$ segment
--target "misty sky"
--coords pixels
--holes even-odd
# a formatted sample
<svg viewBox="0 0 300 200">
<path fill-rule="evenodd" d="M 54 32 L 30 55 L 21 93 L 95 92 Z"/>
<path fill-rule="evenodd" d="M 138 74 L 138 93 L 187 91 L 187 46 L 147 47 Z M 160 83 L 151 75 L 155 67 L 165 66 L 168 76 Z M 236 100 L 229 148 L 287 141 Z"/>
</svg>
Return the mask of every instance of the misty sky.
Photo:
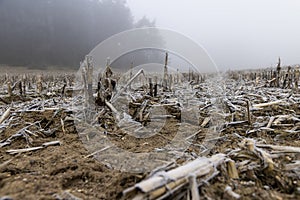
<svg viewBox="0 0 300 200">
<path fill-rule="evenodd" d="M 277 62 L 278 56 L 281 56 L 283 65 L 296 64 L 300 63 L 300 1 L 296 0 L 127 0 L 135 19 L 139 19 L 145 15 L 151 19 L 155 19 L 157 27 L 167 28 L 182 33 L 195 40 L 205 48 L 216 63 L 220 69 L 254 68 L 275 66 Z"/>
</svg>

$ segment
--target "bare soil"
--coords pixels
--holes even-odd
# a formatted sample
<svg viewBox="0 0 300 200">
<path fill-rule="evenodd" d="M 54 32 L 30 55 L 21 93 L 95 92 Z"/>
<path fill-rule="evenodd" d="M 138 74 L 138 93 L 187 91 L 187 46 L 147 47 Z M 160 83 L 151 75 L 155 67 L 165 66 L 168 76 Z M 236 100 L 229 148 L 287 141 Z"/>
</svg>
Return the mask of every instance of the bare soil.
<svg viewBox="0 0 300 200">
<path fill-rule="evenodd" d="M 72 199 L 72 195 L 84 199 L 122 199 L 122 191 L 142 180 L 148 175 L 144 173 L 130 173 L 114 170 L 90 156 L 91 151 L 87 149 L 79 135 L 73 121 L 65 121 L 65 133 L 62 129 L 61 122 L 69 113 L 63 111 L 53 117 L 53 110 L 43 112 L 30 112 L 21 114 L 21 120 L 15 125 L 10 125 L 0 136 L 0 141 L 5 139 L 14 134 L 25 126 L 25 122 L 32 122 L 40 121 L 42 127 L 48 126 L 49 130 L 57 129 L 47 137 L 42 135 L 32 136 L 33 140 L 29 141 L 24 138 L 19 138 L 9 145 L 0 148 L 0 197 L 8 196 L 14 199 Z M 224 192 L 224 188 L 227 184 L 232 187 L 236 193 L 240 194 L 243 199 L 300 199 L 300 185 L 299 174 L 284 171 L 285 164 L 291 159 L 300 160 L 300 154 L 292 154 L 293 158 L 282 156 L 274 159 L 277 168 L 271 174 L 263 169 L 241 172 L 239 180 L 233 180 L 228 178 L 224 169 L 219 169 L 221 173 L 210 181 L 200 188 L 200 195 L 205 199 L 233 199 Z M 273 140 L 278 134 L 266 131 L 259 131 L 251 133 L 246 132 L 253 129 L 253 125 L 239 125 L 225 128 L 221 133 L 220 138 L 208 156 L 218 153 L 226 153 L 230 150 L 238 148 L 241 141 L 234 133 L 244 137 L 253 138 L 268 144 L 282 145 L 300 147 L 299 133 L 277 140 Z M 116 145 L 125 150 L 136 152 L 149 152 L 158 147 L 163 146 L 172 139 L 177 129 L 178 120 L 172 119 L 166 125 L 159 135 L 146 139 L 138 139 L 117 130 L 112 130 L 108 136 Z M 293 110 L 296 116 L 300 116 L 300 110 L 299 103 L 295 103 L 292 107 L 284 107 L 272 106 L 265 110 L 252 112 L 252 119 L 255 123 L 262 116 L 266 117 L 281 114 L 288 114 L 289 110 Z M 46 142 L 56 141 L 60 141 L 61 145 L 51 146 L 35 151 L 13 155 L 6 152 L 8 150 L 39 146 Z M 187 151 L 198 153 L 199 149 L 197 144 L 201 144 L 206 133 L 207 128 L 202 128 Z M 186 160 L 178 159 L 176 164 L 180 164 Z"/>
</svg>

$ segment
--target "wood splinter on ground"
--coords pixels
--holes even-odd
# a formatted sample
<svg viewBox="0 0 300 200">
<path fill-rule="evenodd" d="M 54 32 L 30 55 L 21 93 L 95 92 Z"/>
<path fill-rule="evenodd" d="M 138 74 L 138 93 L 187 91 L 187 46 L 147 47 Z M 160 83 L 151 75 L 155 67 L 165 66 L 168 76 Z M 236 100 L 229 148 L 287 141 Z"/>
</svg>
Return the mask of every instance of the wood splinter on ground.
<svg viewBox="0 0 300 200">
<path fill-rule="evenodd" d="M 26 152 L 39 150 L 45 148 L 49 146 L 61 145 L 60 141 L 54 141 L 50 142 L 47 142 L 42 144 L 41 146 L 28 148 L 20 149 L 15 149 L 7 150 L 6 152 L 10 154 L 26 153 L 24 152 Z"/>
<path fill-rule="evenodd" d="M 240 199 L 241 197 L 239 194 L 235 193 L 232 189 L 232 187 L 228 186 L 226 186 L 224 192 L 228 194 L 230 198 L 235 199 Z"/>
<path fill-rule="evenodd" d="M 239 177 L 235 162 L 233 160 L 229 159 L 225 162 L 227 163 L 227 168 L 229 177 L 234 179 L 238 179 Z"/>
<path fill-rule="evenodd" d="M 189 177 L 192 173 L 197 177 L 203 177 L 209 174 L 214 171 L 217 166 L 221 164 L 225 161 L 225 154 L 217 154 L 209 158 L 199 158 L 182 166 L 161 174 L 162 175 L 155 175 L 152 177 L 139 183 L 134 186 L 123 191 L 123 194 L 126 196 L 133 193 L 137 193 L 133 199 L 137 200 L 142 199 L 155 199 L 165 195 L 164 198 L 170 195 L 184 186 L 189 183 Z M 194 195 L 196 198 L 197 196 L 195 193 Z M 168 194 L 166 192 L 169 190 Z"/>
<path fill-rule="evenodd" d="M 241 144 L 248 150 L 251 152 L 253 152 L 256 156 L 262 160 L 264 164 L 264 168 L 269 170 L 270 171 L 274 170 L 274 163 L 270 155 L 270 154 L 263 150 L 257 147 L 255 143 L 255 140 L 246 138 L 246 139 L 243 140 Z"/>
<path fill-rule="evenodd" d="M 1 125 L 3 121 L 4 122 L 9 116 L 11 112 L 11 107 L 9 107 L 3 114 L 0 118 L 0 123 Z"/>
</svg>

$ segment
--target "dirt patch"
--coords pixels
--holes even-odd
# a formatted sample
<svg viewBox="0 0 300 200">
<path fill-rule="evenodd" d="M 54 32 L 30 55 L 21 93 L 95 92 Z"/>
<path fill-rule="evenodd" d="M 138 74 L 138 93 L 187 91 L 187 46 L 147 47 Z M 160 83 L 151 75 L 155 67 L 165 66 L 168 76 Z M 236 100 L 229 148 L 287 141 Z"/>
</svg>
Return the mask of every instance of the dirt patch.
<svg viewBox="0 0 300 200">
<path fill-rule="evenodd" d="M 50 137 L 34 137 L 30 146 L 38 146 L 43 143 L 55 140 L 61 141 L 61 146 L 50 146 L 44 149 L 18 155 L 11 155 L 5 152 L 10 149 L 18 149 L 27 147 L 27 141 L 23 138 L 19 138 L 11 144 L 0 149 L 0 192 L 1 196 L 9 196 L 15 199 L 55 199 L 55 194 L 61 194 L 66 190 L 78 197 L 85 199 L 116 199 L 120 192 L 125 188 L 139 181 L 143 176 L 137 174 L 123 173 L 109 169 L 96 160 L 92 157 L 86 158 L 89 153 L 84 147 L 80 139 L 72 122 L 65 124 L 65 134 L 61 129 L 60 120 L 65 114 L 63 112 L 52 119 L 53 111 L 35 114 L 29 113 L 22 115 L 23 120 L 29 122 L 42 121 L 42 126 L 46 126 L 50 120 L 54 120 L 48 128 L 58 128 Z M 0 136 L 1 140 L 14 133 L 22 127 L 22 124 L 15 127 L 10 127 Z"/>
<path fill-rule="evenodd" d="M 121 199 L 122 191 L 133 186 L 147 177 L 149 173 L 130 173 L 120 170 L 113 170 L 112 166 L 105 162 L 100 162 L 95 151 L 107 147 L 101 142 L 104 137 L 114 145 L 122 150 L 134 153 L 150 152 L 170 144 L 177 139 L 176 134 L 180 131 L 184 140 L 189 136 L 185 131 L 194 132 L 195 136 L 186 142 L 190 143 L 184 153 L 176 159 L 174 165 L 178 166 L 201 156 L 210 156 L 220 153 L 228 153 L 240 148 L 240 144 L 244 138 L 253 139 L 262 144 L 267 144 L 300 147 L 299 135 L 300 97 L 298 92 L 261 87 L 248 90 L 229 84 L 225 96 L 232 103 L 228 106 L 224 105 L 222 112 L 218 113 L 224 117 L 226 122 L 220 128 L 217 136 L 212 135 L 211 128 L 213 121 L 200 126 L 210 115 L 211 104 L 208 100 L 210 95 L 204 88 L 198 91 L 198 99 L 202 104 L 196 108 L 199 116 L 185 112 L 187 116 L 184 120 L 177 116 L 173 117 L 168 116 L 165 123 L 158 133 L 148 138 L 137 138 L 117 127 L 109 112 L 104 114 L 97 122 L 97 129 L 84 132 L 75 123 L 71 110 L 66 109 L 72 100 L 68 98 L 71 94 L 65 95 L 65 99 L 59 96 L 59 91 L 55 97 L 35 96 L 25 99 L 15 95 L 9 99 L 3 98 L 1 110 L 5 110 L 12 100 L 15 104 L 40 99 L 38 103 L 39 110 L 31 110 L 27 107 L 22 112 L 13 109 L 7 127 L 0 134 L 0 143 L 5 145 L 0 147 L 0 197 L 8 196 L 14 199 L 71 199 L 76 197 L 84 199 Z M 230 179 L 224 166 L 218 168 L 219 174 L 207 182 L 203 183 L 199 190 L 201 198 L 208 199 L 233 199 L 225 190 L 226 186 L 230 186 L 234 192 L 241 195 L 241 199 L 300 199 L 300 182 L 299 169 L 287 170 L 286 166 L 300 159 L 300 155 L 296 153 L 279 155 L 272 158 L 275 164 L 274 171 L 269 171 L 262 167 L 264 163 L 259 160 L 255 154 L 246 158 L 233 155 L 227 156 L 235 161 L 239 174 L 239 179 Z M 251 123 L 247 123 L 247 111 L 245 102 L 249 100 L 253 104 L 270 102 L 274 99 L 282 99 L 287 102 L 256 109 L 251 110 Z M 43 147 L 32 151 L 11 155 L 6 151 L 14 149 L 21 149 L 31 147 Z M 148 124 L 150 120 L 144 120 L 147 112 L 131 112 L 132 117 Z M 203 154 L 203 143 L 206 139 L 211 140 L 213 147 Z M 65 104 L 65 108 L 51 109 L 45 109 L 41 102 L 57 107 L 58 103 Z M 60 145 L 56 144 L 44 147 L 46 142 L 60 141 Z M 109 146 L 106 157 L 111 157 L 119 155 L 111 155 Z M 276 116 L 273 123 L 267 127 L 272 116 Z M 165 161 L 168 155 L 161 155 L 161 160 Z M 144 104 L 141 100 L 133 105 Z M 153 122 L 151 126 L 161 126 Z M 258 89 L 263 92 L 254 94 Z M 177 199 L 185 199 L 184 195 Z M 143 160 L 136 160 L 137 164 Z M 141 111 L 140 106 L 136 111 Z M 172 114 L 172 109 L 167 115 Z M 34 101 L 31 106 L 35 105 Z"/>
</svg>

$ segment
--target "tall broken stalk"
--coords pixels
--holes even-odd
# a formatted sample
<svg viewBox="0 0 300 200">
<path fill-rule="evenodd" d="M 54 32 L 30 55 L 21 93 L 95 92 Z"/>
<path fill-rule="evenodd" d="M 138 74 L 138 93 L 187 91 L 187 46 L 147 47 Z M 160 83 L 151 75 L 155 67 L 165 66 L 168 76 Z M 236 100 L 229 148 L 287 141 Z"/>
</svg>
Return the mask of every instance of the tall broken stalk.
<svg viewBox="0 0 300 200">
<path fill-rule="evenodd" d="M 164 68 L 163 83 L 163 91 L 167 91 L 168 89 L 168 66 L 167 68 L 168 62 L 168 54 L 166 51 L 165 60 Z"/>
</svg>

